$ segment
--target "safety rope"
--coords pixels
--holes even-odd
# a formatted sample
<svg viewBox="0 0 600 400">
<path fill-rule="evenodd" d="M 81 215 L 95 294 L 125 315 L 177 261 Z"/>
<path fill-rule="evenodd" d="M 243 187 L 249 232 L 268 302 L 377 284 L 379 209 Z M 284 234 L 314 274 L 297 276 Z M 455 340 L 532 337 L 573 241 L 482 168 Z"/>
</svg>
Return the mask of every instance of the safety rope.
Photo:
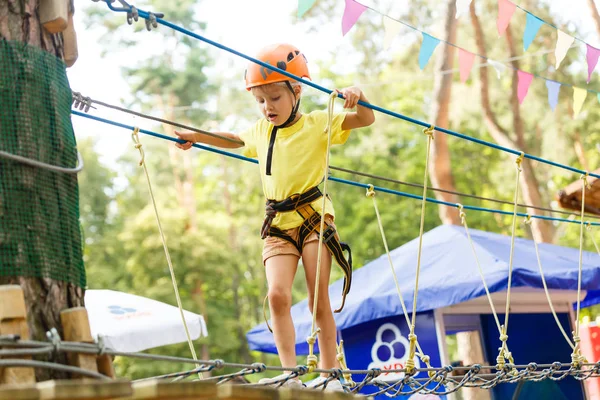
<svg viewBox="0 0 600 400">
<path fill-rule="evenodd" d="M 140 156 L 139 166 L 142 166 L 146 177 L 149 193 L 156 217 L 157 224 L 166 258 L 168 264 L 174 290 L 178 307 L 181 317 L 192 356 L 194 360 L 198 360 L 185 317 L 180 296 L 173 266 L 166 240 L 162 227 L 149 175 L 145 161 L 145 154 L 138 134 L 139 132 L 139 127 L 134 127 L 132 134 L 132 138 L 135 145 L 135 148 L 139 150 Z M 202 373 L 198 373 L 199 378 L 202 378 Z"/>
<path fill-rule="evenodd" d="M 514 258 L 514 247 L 516 232 L 516 225 L 518 202 L 521 167 L 522 162 L 524 158 L 524 153 L 523 152 L 515 159 L 516 167 L 515 192 L 514 198 L 513 215 L 511 233 L 511 243 L 509 261 L 509 267 L 507 289 L 507 293 L 504 325 L 501 326 L 501 332 L 500 337 L 501 345 L 497 359 L 497 368 L 502 370 L 505 366 L 506 360 L 507 358 L 511 364 L 515 364 L 512 355 L 508 350 L 507 342 L 508 338 L 507 334 L 510 309 L 513 264 Z"/>
<path fill-rule="evenodd" d="M 533 241 L 534 245 L 539 269 L 542 282 L 547 300 L 552 313 L 555 320 L 561 332 L 565 338 L 567 342 L 572 349 L 575 347 L 559 320 L 552 302 L 550 294 L 548 289 L 543 270 L 540 256 L 539 252 L 538 245 L 532 225 L 532 219 L 528 216 L 523 222 L 528 226 L 529 226 Z"/>
<path fill-rule="evenodd" d="M 591 188 L 587 179 L 589 175 L 587 172 L 581 176 L 582 184 L 581 216 L 580 231 L 579 256 L 578 278 L 577 299 L 576 321 L 575 330 L 573 333 L 573 343 L 575 344 L 571 358 L 574 365 L 579 366 L 585 361 L 585 357 L 581 354 L 580 343 L 580 316 L 582 271 L 583 257 L 583 240 L 585 209 L 585 198 L 586 190 Z"/>
<path fill-rule="evenodd" d="M 318 305 L 319 289 L 320 276 L 322 253 L 324 223 L 326 206 L 328 195 L 327 189 L 329 169 L 332 124 L 333 118 L 334 102 L 337 97 L 337 92 L 331 92 L 329 97 L 328 106 L 327 139 L 327 143 L 325 165 L 325 170 L 323 188 L 321 220 L 320 223 L 316 273 L 311 330 L 311 334 L 307 337 L 307 341 L 309 348 L 309 354 L 307 357 L 307 364 L 310 373 L 317 367 L 318 359 L 314 352 L 314 346 L 316 338 L 321 328 L 316 328 L 317 309 Z"/>
<path fill-rule="evenodd" d="M 417 338 L 416 334 L 414 333 L 415 329 L 416 318 L 417 300 L 421 262 L 422 248 L 424 229 L 426 203 L 428 179 L 429 163 L 431 144 L 434 137 L 434 125 L 430 125 L 430 127 L 423 130 L 423 132 L 427 137 L 427 142 L 424 177 L 422 201 L 420 224 L 419 240 L 417 258 L 415 285 L 413 298 L 412 319 L 410 326 L 410 332 L 408 337 L 409 341 L 409 357 L 406 363 L 407 372 L 413 374 L 415 366 L 414 360 L 416 348 Z"/>
<path fill-rule="evenodd" d="M 372 199 L 373 204 L 377 218 L 379 228 L 390 267 L 395 284 L 398 296 L 403 312 L 407 326 L 411 325 L 409 314 L 407 310 L 394 266 L 393 263 L 390 252 L 378 207 L 376 199 L 376 194 L 373 185 L 369 185 L 366 194 L 367 197 Z M 427 368 L 431 368 L 430 357 L 424 353 L 417 339 L 416 342 L 417 356 L 426 364 Z M 430 374 L 434 372 L 431 370 Z"/>
<path fill-rule="evenodd" d="M 502 330 L 498 315 L 491 296 L 479 259 L 477 255 L 476 249 L 471 237 L 466 218 L 466 212 L 465 214 L 463 204 L 457 203 L 457 207 L 459 211 L 459 215 L 462 224 L 464 228 L 474 256 L 478 269 L 479 274 L 481 278 L 486 294 L 491 309 L 496 323 L 499 334 L 502 334 Z"/>
<path fill-rule="evenodd" d="M 598 255 L 600 255 L 600 249 L 597 243 L 591 230 L 592 227 L 590 221 L 586 222 L 586 230 L 591 233 L 589 235 L 594 245 Z"/>
</svg>

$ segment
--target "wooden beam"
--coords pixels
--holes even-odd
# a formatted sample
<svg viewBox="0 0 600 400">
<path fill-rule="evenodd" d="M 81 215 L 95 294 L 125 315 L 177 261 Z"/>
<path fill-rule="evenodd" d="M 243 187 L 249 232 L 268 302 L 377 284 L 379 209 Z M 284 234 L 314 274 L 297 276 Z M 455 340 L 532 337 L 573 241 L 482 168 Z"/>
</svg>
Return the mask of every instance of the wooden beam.
<svg viewBox="0 0 600 400">
<path fill-rule="evenodd" d="M 252 387 L 244 385 L 223 384 L 218 386 L 217 399 L 238 400 L 278 400 L 278 390 L 270 387 Z"/>
<path fill-rule="evenodd" d="M 24 385 L 4 385 L 0 386 L 0 400 L 40 400 L 40 395 L 39 391 L 35 385 L 29 384 Z"/>
<path fill-rule="evenodd" d="M 19 335 L 21 339 L 26 340 L 30 339 L 28 326 L 26 320 L 26 309 L 23 292 L 19 285 L 4 285 L 0 287 L 0 335 Z M 17 368 L 7 367 L 5 368 L 0 368 L 0 384 L 24 384 L 36 382 L 34 368 Z M 32 358 L 25 356 L 17 358 L 28 359 Z"/>
<path fill-rule="evenodd" d="M 91 400 L 114 399 L 122 399 L 132 395 L 133 390 L 130 382 L 125 380 L 97 381 L 86 381 L 84 385 L 80 381 L 66 380 L 59 380 L 57 381 L 49 381 L 38 383 L 37 388 L 41 394 L 40 399 L 47 400 Z"/>
<path fill-rule="evenodd" d="M 155 400 L 159 399 L 164 400 L 201 400 L 216 399 L 218 387 L 214 382 L 191 381 L 177 382 L 173 383 L 167 380 L 150 380 L 133 384 L 133 396 L 129 399 L 142 400 Z"/>
<path fill-rule="evenodd" d="M 49 33 L 54 34 L 62 32 L 68 27 L 68 0 L 40 0 L 39 9 L 39 15 L 40 21 L 44 27 Z"/>
</svg>

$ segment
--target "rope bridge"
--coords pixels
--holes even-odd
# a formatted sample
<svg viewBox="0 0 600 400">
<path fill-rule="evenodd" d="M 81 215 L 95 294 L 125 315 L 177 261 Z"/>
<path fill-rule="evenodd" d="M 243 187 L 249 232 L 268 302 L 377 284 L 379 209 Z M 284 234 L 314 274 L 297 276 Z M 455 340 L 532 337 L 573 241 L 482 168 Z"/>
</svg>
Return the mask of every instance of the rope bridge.
<svg viewBox="0 0 600 400">
<path fill-rule="evenodd" d="M 579 380 L 587 379 L 598 374 L 598 364 L 589 364 L 581 354 L 579 346 L 579 318 L 571 341 L 558 320 L 544 279 L 544 288 L 550 308 L 560 329 L 573 351 L 570 364 L 555 363 L 547 365 L 532 363 L 525 365 L 514 365 L 513 357 L 508 348 L 508 329 L 516 222 L 518 216 L 525 217 L 525 222 L 530 226 L 532 218 L 580 224 L 580 249 L 577 312 L 578 317 L 580 308 L 583 233 L 585 224 L 589 228 L 600 223 L 584 221 L 585 191 L 583 190 L 582 207 L 579 221 L 570 219 L 518 212 L 519 188 L 522 161 L 526 158 L 581 174 L 585 190 L 588 175 L 600 177 L 578 169 L 432 125 L 377 106 L 359 101 L 360 105 L 423 127 L 427 140 L 426 161 L 421 196 L 325 175 L 325 195 L 328 180 L 367 189 L 367 196 L 373 199 L 373 203 L 384 245 L 395 280 L 399 298 L 410 329 L 409 338 L 409 356 L 405 369 L 385 371 L 404 373 L 404 378 L 390 384 L 376 379 L 382 372 L 376 369 L 361 371 L 347 369 L 321 370 L 317 368 L 317 357 L 312 353 L 317 331 L 313 314 L 312 333 L 307 340 L 309 347 L 308 366 L 299 366 L 277 384 L 282 385 L 285 381 L 310 372 L 323 372 L 329 374 L 330 380 L 344 377 L 349 391 L 356 392 L 366 385 L 374 385 L 379 388 L 375 395 L 384 393 L 389 396 L 404 395 L 418 392 L 444 394 L 451 393 L 463 387 L 477 387 L 489 389 L 501 383 L 524 381 L 539 381 L 544 379 L 561 380 L 570 375 Z M 425 206 L 429 202 L 458 208 L 462 222 L 469 240 L 498 330 L 501 343 L 495 366 L 476 365 L 460 368 L 461 376 L 453 376 L 454 368 L 450 367 L 433 368 L 429 363 L 429 357 L 423 353 L 415 334 L 416 310 L 424 228 Z M 436 131 L 516 155 L 515 193 L 512 212 L 501 210 L 451 203 L 427 197 L 429 172 L 428 168 L 431 145 Z M 375 197 L 376 191 L 422 200 L 412 317 L 410 321 L 395 273 Z M 497 213 L 512 216 L 511 241 L 505 319 L 501 325 L 488 288 L 468 228 L 465 210 Z M 109 0 L 104 0 L 110 9 L 117 12 L 126 12 L 129 24 L 141 17 L 146 21 L 148 30 L 160 24 L 299 81 L 329 95 L 329 111 L 330 119 L 334 99 L 341 96 L 333 91 L 265 63 L 164 20 L 161 15 L 137 9 L 120 0 L 123 7 L 114 7 Z M 150 131 L 73 110 L 73 114 L 134 131 L 136 146 L 141 152 L 141 144 L 137 136 L 138 132 L 174 142 L 181 142 L 176 139 Z M 160 378 L 180 379 L 227 365 L 221 361 L 207 362 L 190 371 L 166 375 Z M 263 372 L 269 368 L 261 364 L 237 365 L 242 368 L 239 372 L 209 379 L 222 382 L 238 376 Z M 256 160 L 196 143 L 195 147 L 242 160 L 256 163 Z M 74 97 L 74 106 L 89 112 L 92 101 L 76 93 Z M 419 357 L 427 367 L 423 369 L 415 368 L 414 356 Z M 359 384 L 352 381 L 352 374 L 362 374 L 366 377 Z M 539 268 L 543 279 L 543 271 L 536 243 L 534 239 Z M 338 359 L 345 368 L 345 360 L 340 346 Z M 427 372 L 428 378 L 414 378 L 420 372 Z M 329 148 L 328 144 L 326 164 L 329 168 Z M 213 134 L 192 128 L 192 130 L 209 135 Z M 495 374 L 481 372 L 487 370 L 496 370 Z M 150 192 L 152 193 L 150 181 L 146 170 Z M 168 250 L 165 243 L 166 256 L 169 261 Z M 317 266 L 321 265 L 319 252 Z M 315 295 L 315 304 L 318 300 L 318 291 Z M 143 153 L 140 165 L 144 166 Z M 160 227 L 158 212 L 155 207 L 158 222 Z M 174 270 L 169 262 L 172 275 Z"/>
<path fill-rule="evenodd" d="M 485 372 L 495 369 L 495 366 L 474 365 L 466 367 L 417 368 L 410 372 L 407 368 L 383 371 L 379 369 L 360 370 L 344 369 L 315 369 L 314 372 L 327 374 L 329 379 L 324 382 L 324 388 L 332 379 L 337 379 L 344 375 L 366 375 L 363 379 L 353 385 L 345 385 L 345 390 L 350 393 L 357 393 L 366 386 L 373 386 L 378 390 L 369 396 L 384 394 L 390 397 L 404 396 L 419 392 L 441 395 L 453 393 L 464 387 L 490 389 L 502 383 L 514 383 L 522 381 L 538 382 L 547 379 L 559 381 L 569 377 L 582 381 L 592 378 L 600 377 L 600 363 L 584 363 L 577 366 L 555 362 L 551 364 L 537 364 L 517 365 L 509 364 L 495 373 Z M 197 380 L 222 384 L 233 381 L 237 378 L 272 371 L 282 372 L 289 369 L 257 363 L 252 364 L 230 363 L 220 360 L 198 360 L 189 358 L 139 353 L 118 352 L 104 347 L 102 343 L 86 343 L 62 341 L 55 330 L 50 330 L 47 342 L 20 339 L 14 335 L 0 336 L 0 358 L 0 367 L 11 367 L 15 366 L 58 369 L 65 370 L 99 380 L 108 380 L 106 376 L 82 368 L 53 363 L 19 359 L 17 357 L 56 353 L 121 356 L 156 361 L 183 363 L 195 365 L 194 369 L 133 381 L 138 382 L 154 379 L 176 382 L 203 372 L 219 371 L 226 368 L 235 370 L 235 372 Z M 242 385 L 280 387 L 288 380 L 304 375 L 308 372 L 308 366 L 298 366 L 278 381 L 266 384 L 248 383 Z M 384 373 L 403 373 L 404 377 L 394 382 L 383 382 L 377 378 Z M 424 372 L 429 376 L 421 379 L 414 376 L 420 372 Z"/>
</svg>

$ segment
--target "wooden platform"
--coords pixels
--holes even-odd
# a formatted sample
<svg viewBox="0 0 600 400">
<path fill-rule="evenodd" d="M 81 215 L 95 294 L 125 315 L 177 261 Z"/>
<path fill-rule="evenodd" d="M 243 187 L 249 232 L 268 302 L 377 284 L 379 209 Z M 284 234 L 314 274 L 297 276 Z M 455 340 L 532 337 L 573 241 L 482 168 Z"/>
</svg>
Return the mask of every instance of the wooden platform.
<svg viewBox="0 0 600 400">
<path fill-rule="evenodd" d="M 325 392 L 321 390 L 257 387 L 231 384 L 217 385 L 211 382 L 189 381 L 172 383 L 162 380 L 153 380 L 135 383 L 124 380 L 99 381 L 81 380 L 72 380 L 68 381 L 51 381 L 34 384 L 12 385 L 0 385 L 0 400 L 106 400 L 110 399 L 129 400 L 233 400 L 339 400 L 364 399 L 364 397 L 338 392 Z"/>
<path fill-rule="evenodd" d="M 572 210 L 576 212 L 581 212 L 582 185 L 583 181 L 578 178 L 558 193 L 558 200 L 561 208 Z M 591 214 L 600 215 L 600 180 L 591 176 L 587 178 L 591 188 L 586 191 L 586 204 L 585 214 Z M 593 171 L 596 174 L 600 174 L 600 169 Z"/>
</svg>

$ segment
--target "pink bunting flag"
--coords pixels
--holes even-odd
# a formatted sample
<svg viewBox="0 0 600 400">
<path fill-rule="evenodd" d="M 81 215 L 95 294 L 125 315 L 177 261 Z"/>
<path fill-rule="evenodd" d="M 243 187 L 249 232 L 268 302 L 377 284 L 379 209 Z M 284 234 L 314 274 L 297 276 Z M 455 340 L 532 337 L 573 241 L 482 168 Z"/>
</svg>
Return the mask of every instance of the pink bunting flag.
<svg viewBox="0 0 600 400">
<path fill-rule="evenodd" d="M 531 83 L 533 78 L 532 74 L 519 70 L 518 71 L 518 100 L 521 105 L 528 92 Z"/>
<path fill-rule="evenodd" d="M 352 28 L 366 8 L 364 5 L 360 4 L 353 0 L 345 0 L 345 8 L 344 13 L 342 19 L 342 32 L 344 36 Z"/>
<path fill-rule="evenodd" d="M 586 43 L 587 49 L 586 55 L 588 67 L 588 76 L 587 83 L 589 83 L 591 79 L 591 76 L 597 64 L 599 56 L 600 56 L 600 49 L 598 49 Z"/>
<path fill-rule="evenodd" d="M 497 27 L 499 36 L 502 36 L 506 30 L 514 13 L 516 9 L 516 5 L 509 0 L 498 0 L 498 12 Z"/>
<path fill-rule="evenodd" d="M 461 82 L 465 83 L 468 79 L 474 62 L 475 54 L 474 54 L 463 49 L 459 47 L 459 60 L 460 76 Z"/>
</svg>

